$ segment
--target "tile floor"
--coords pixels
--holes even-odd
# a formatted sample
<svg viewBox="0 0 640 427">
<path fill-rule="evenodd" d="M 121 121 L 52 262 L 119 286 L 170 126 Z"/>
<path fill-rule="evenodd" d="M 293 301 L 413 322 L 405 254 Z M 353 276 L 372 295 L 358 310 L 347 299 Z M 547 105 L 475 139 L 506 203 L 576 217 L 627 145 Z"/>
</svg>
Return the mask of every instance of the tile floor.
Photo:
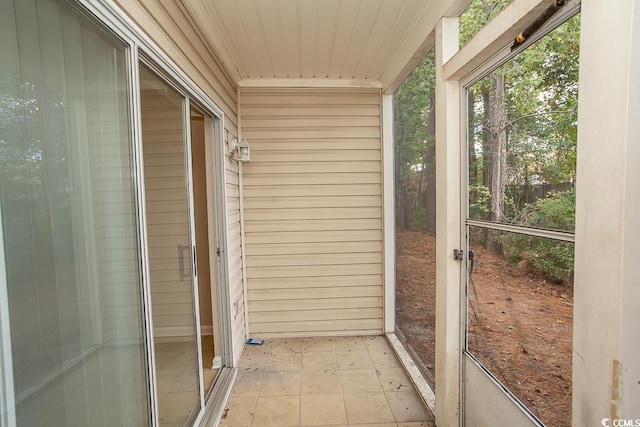
<svg viewBox="0 0 640 427">
<path fill-rule="evenodd" d="M 285 339 L 270 339 L 260 346 L 245 346 L 239 365 L 239 372 L 220 426 L 230 427 L 344 426 L 375 427 L 435 427 L 433 419 L 401 366 L 389 344 L 383 336 L 371 337 L 340 337 Z"/>
</svg>

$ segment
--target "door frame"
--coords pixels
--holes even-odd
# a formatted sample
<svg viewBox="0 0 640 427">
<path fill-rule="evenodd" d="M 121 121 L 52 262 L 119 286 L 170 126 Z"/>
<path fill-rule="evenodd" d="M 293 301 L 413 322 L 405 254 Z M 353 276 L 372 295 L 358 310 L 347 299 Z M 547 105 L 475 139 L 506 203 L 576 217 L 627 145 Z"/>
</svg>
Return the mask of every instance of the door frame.
<svg viewBox="0 0 640 427">
<path fill-rule="evenodd" d="M 572 233 L 531 229 L 527 227 L 482 221 L 469 219 L 468 187 L 469 183 L 468 144 L 468 88 L 496 69 L 513 59 L 530 46 L 580 12 L 580 1 L 571 1 L 539 29 L 536 33 L 515 49 L 511 50 L 511 37 L 505 38 L 509 45 L 495 43 L 507 30 L 500 34 L 493 40 L 492 49 L 482 53 L 486 57 L 482 63 L 457 80 L 459 87 L 459 104 L 460 146 L 459 150 L 460 166 L 460 247 L 463 251 L 460 279 L 460 322 L 459 326 L 460 348 L 459 368 L 460 372 L 460 425 L 464 426 L 468 417 L 479 424 L 517 425 L 539 427 L 545 426 L 516 395 L 503 384 L 471 353 L 467 351 L 468 339 L 467 331 L 468 319 L 468 279 L 469 229 L 473 226 L 510 232 L 523 232 L 528 235 L 568 242 L 575 241 Z M 486 26 L 492 26 L 492 21 Z"/>
</svg>

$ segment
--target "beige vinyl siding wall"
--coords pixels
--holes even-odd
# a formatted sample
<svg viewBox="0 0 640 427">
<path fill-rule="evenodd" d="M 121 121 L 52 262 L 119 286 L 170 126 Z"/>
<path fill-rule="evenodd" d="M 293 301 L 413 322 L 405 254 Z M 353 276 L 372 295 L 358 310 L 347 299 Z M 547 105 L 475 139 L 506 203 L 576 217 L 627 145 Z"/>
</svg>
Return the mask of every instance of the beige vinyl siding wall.
<svg viewBox="0 0 640 427">
<path fill-rule="evenodd" d="M 365 89 L 241 89 L 242 136 L 252 145 L 252 162 L 243 164 L 243 193 L 248 291 L 249 333 L 259 337 L 368 334 L 383 333 L 382 230 L 381 98 L 380 91 Z"/>
<path fill-rule="evenodd" d="M 237 135 L 237 97 L 236 88 L 224 72 L 216 57 L 202 41 L 190 19 L 176 3 L 157 0 L 133 1 L 116 0 L 116 4 L 182 69 L 195 84 L 199 86 L 224 113 L 224 134 L 225 144 L 232 136 Z M 239 300 L 242 305 L 244 299 L 242 283 L 240 231 L 239 222 L 233 218 L 239 218 L 238 166 L 236 162 L 227 157 L 225 161 L 226 177 L 226 189 L 229 266 L 230 305 Z M 244 317 L 244 307 L 240 306 L 236 317 L 232 317 L 232 331 L 234 346 L 234 360 L 238 359 L 241 353 L 245 336 Z"/>
</svg>

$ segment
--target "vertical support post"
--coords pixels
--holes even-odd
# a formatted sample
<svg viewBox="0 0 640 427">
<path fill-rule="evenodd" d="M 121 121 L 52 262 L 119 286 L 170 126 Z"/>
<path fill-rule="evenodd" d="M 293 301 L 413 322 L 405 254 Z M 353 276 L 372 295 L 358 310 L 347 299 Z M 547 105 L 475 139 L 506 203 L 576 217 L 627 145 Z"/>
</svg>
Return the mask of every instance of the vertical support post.
<svg viewBox="0 0 640 427">
<path fill-rule="evenodd" d="M 384 234 L 383 238 L 384 244 L 384 333 L 391 333 L 395 331 L 395 242 L 394 171 L 394 161 L 393 106 L 393 95 L 382 95 L 382 140 L 383 162 L 383 226 Z"/>
<path fill-rule="evenodd" d="M 640 209 L 640 145 L 640 85 L 638 79 L 640 72 L 640 6 L 634 0 L 621 0 L 612 8 L 596 0 L 584 0 L 582 4 L 578 124 L 574 314 L 573 370 L 573 425 L 599 425 L 607 417 L 611 426 L 616 419 L 639 420 L 640 380 L 640 272 L 636 266 L 640 249 L 638 213 Z M 601 34 L 614 34 L 615 42 L 602 39 Z"/>
<path fill-rule="evenodd" d="M 443 65 L 458 51 L 458 17 L 443 17 L 436 27 L 436 180 L 437 184 L 436 241 L 436 424 L 446 426 L 455 426 L 460 424 L 461 350 L 460 341 L 461 321 L 461 263 L 453 258 L 453 250 L 461 248 L 461 197 L 460 86 L 458 81 L 446 81 L 443 72 Z"/>
</svg>

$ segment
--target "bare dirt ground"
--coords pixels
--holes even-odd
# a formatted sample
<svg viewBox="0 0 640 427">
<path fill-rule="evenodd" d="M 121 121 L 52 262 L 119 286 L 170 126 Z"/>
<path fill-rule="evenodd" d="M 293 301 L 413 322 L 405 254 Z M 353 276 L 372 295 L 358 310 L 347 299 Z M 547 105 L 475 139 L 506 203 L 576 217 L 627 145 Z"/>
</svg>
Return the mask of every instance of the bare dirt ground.
<svg viewBox="0 0 640 427">
<path fill-rule="evenodd" d="M 510 266 L 502 256 L 477 247 L 469 292 L 470 296 L 468 349 L 487 368 L 548 426 L 569 426 L 571 422 L 571 364 L 573 299 L 571 286 L 548 283 L 529 272 L 526 265 Z M 396 240 L 396 298 L 397 324 L 411 346 L 424 363 L 423 367 L 432 375 L 434 370 L 435 329 L 435 237 L 422 231 L 397 231 Z"/>
</svg>

